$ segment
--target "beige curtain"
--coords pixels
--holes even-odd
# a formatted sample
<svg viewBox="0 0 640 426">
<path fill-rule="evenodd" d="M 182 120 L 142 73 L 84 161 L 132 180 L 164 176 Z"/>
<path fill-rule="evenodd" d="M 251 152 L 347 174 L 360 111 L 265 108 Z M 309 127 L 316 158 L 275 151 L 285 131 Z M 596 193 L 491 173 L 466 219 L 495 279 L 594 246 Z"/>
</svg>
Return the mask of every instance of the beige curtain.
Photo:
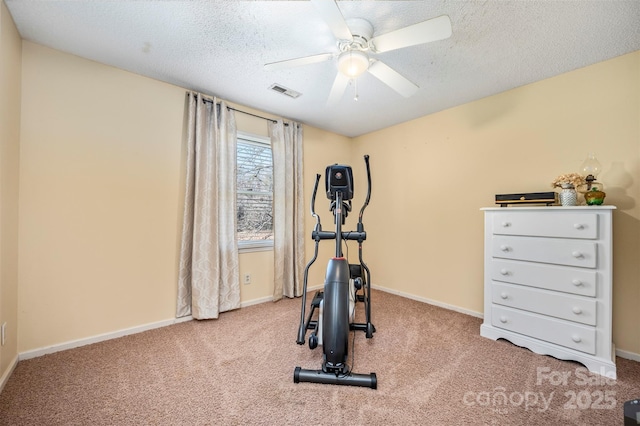
<svg viewBox="0 0 640 426">
<path fill-rule="evenodd" d="M 304 267 L 304 214 L 303 171 L 303 137 L 302 126 L 294 122 L 284 123 L 282 119 L 269 123 L 269 135 L 271 139 L 273 158 L 273 172 L 274 176 L 273 187 L 274 241 L 274 300 L 280 300 L 283 296 L 290 297 L 301 296 Z"/>
<path fill-rule="evenodd" d="M 236 196 L 236 133 L 234 113 L 228 109 L 224 102 L 205 99 L 201 94 L 187 93 L 187 126 L 186 133 L 187 155 L 185 200 L 181 246 L 177 309 L 177 317 L 192 315 L 196 319 L 218 318 L 219 313 L 240 307 L 240 298 L 235 200 Z"/>
</svg>

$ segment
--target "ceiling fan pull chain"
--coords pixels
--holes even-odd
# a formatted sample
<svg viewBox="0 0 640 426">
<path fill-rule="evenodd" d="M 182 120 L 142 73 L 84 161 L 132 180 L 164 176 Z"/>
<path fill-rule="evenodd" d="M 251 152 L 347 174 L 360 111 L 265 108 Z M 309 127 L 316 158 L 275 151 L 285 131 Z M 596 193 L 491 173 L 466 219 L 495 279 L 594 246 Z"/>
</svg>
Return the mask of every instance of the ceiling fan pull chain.
<svg viewBox="0 0 640 426">
<path fill-rule="evenodd" d="M 358 101 L 358 96 L 357 83 L 357 79 L 354 78 L 353 80 L 354 84 L 354 101 Z"/>
</svg>

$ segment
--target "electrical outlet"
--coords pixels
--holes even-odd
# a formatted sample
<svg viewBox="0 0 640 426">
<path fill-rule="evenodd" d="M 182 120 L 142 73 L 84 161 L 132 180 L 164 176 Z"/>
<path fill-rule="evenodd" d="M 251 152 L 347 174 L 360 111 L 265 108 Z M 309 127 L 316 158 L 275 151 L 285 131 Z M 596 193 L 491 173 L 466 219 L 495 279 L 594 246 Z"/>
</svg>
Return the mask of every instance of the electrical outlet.
<svg viewBox="0 0 640 426">
<path fill-rule="evenodd" d="M 251 283 L 251 274 L 247 273 L 248 274 L 244 274 L 244 284 L 246 285 Z"/>
<path fill-rule="evenodd" d="M 4 322 L 1 327 L 1 331 L 0 332 L 1 338 L 0 338 L 2 347 L 5 343 L 6 333 L 6 327 L 7 323 L 5 322 Z"/>
</svg>

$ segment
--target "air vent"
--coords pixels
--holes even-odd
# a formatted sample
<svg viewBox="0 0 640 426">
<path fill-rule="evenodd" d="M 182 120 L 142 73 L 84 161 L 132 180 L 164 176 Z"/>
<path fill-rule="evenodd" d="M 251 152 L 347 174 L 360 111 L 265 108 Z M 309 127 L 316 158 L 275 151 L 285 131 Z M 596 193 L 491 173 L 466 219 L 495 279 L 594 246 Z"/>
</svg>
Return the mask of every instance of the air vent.
<svg viewBox="0 0 640 426">
<path fill-rule="evenodd" d="M 295 91 L 278 84 L 273 84 L 270 88 L 270 89 L 295 99 L 296 98 L 302 95 L 301 94 L 301 93 Z"/>
</svg>

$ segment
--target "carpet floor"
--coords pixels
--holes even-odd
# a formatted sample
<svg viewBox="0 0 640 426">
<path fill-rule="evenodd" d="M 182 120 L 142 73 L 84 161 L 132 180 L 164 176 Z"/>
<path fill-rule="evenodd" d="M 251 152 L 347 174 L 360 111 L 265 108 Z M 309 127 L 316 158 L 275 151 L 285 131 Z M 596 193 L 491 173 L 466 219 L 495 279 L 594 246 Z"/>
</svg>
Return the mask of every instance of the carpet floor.
<svg viewBox="0 0 640 426">
<path fill-rule="evenodd" d="M 300 306 L 300 299 L 261 304 L 222 314 L 218 320 L 191 321 L 19 362 L 0 396 L 0 425 L 419 425 L 623 425 L 623 402 L 640 397 L 640 363 L 617 358 L 618 380 L 611 380 L 589 372 L 580 364 L 540 355 L 502 340 L 494 341 L 479 336 L 480 319 L 379 291 L 372 292 L 373 322 L 378 331 L 368 340 L 362 331 L 354 334 L 354 373 L 377 373 L 378 389 L 306 383 L 293 384 L 294 367 L 320 369 L 322 351 L 295 344 Z"/>
</svg>

